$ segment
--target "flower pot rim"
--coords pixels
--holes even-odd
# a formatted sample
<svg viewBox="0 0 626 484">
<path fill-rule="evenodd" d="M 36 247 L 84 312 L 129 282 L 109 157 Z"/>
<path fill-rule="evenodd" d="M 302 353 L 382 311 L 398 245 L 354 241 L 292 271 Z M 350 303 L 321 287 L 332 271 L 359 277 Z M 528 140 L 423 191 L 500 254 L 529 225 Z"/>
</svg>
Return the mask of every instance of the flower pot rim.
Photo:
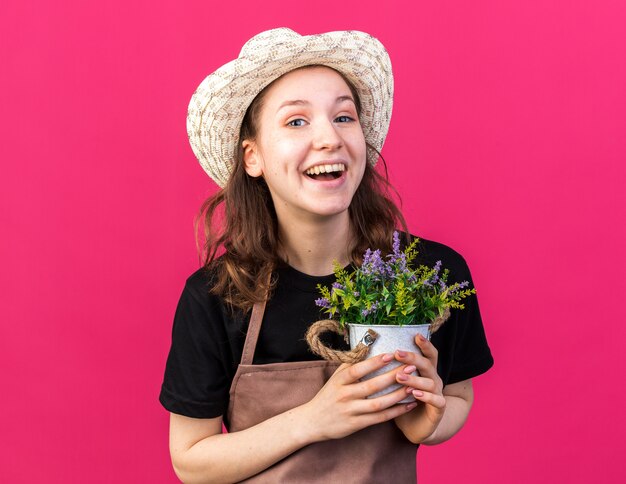
<svg viewBox="0 0 626 484">
<path fill-rule="evenodd" d="M 387 324 L 372 324 L 350 323 L 346 323 L 350 326 L 358 327 L 377 328 L 377 327 L 382 328 L 415 328 L 427 326 L 430 326 L 430 323 L 410 324 L 403 325 Z"/>
</svg>

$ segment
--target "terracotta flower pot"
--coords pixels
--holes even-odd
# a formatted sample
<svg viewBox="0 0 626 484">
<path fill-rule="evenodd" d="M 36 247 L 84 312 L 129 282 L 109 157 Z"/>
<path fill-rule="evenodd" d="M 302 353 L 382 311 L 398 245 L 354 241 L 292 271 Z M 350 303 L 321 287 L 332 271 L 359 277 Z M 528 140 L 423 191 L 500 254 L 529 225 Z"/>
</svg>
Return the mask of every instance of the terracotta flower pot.
<svg viewBox="0 0 626 484">
<path fill-rule="evenodd" d="M 397 350 L 416 352 L 421 354 L 420 350 L 415 343 L 414 339 L 417 334 L 421 334 L 426 338 L 430 340 L 430 324 L 396 326 L 398 325 L 378 325 L 348 324 L 350 346 L 353 350 L 363 338 L 368 329 L 374 330 L 379 336 L 370 347 L 368 357 L 375 356 L 384 353 L 393 353 Z M 402 365 L 399 361 L 394 360 L 381 369 L 373 372 L 362 379 L 366 380 L 387 372 Z M 396 383 L 379 392 L 372 395 L 369 398 L 385 395 L 403 386 Z M 411 393 L 399 403 L 409 403 L 416 400 Z M 412 374 L 417 376 L 417 371 Z"/>
</svg>

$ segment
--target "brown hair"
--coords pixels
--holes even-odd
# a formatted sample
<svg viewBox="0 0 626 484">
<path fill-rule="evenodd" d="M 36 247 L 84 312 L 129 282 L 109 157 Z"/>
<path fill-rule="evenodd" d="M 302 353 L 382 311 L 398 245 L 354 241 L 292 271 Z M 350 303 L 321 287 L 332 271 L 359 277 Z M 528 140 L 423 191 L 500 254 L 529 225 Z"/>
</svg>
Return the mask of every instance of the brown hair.
<svg viewBox="0 0 626 484">
<path fill-rule="evenodd" d="M 195 221 L 195 230 L 199 247 L 198 221 L 202 220 L 205 241 L 201 252 L 205 268 L 215 264 L 216 276 L 211 291 L 223 297 L 230 305 L 248 311 L 254 303 L 264 300 L 270 292 L 275 281 L 269 282 L 270 275 L 283 262 L 279 257 L 278 221 L 268 186 L 262 177 L 250 177 L 245 170 L 243 160 L 243 150 L 240 142 L 236 155 L 233 171 L 225 187 L 204 202 Z M 367 144 L 368 150 L 374 150 L 380 158 L 378 165 L 384 167 L 384 174 L 379 173 L 371 164 L 367 162 L 362 180 L 356 191 L 349 208 L 350 221 L 353 235 L 350 250 L 352 262 L 359 265 L 362 261 L 362 255 L 368 247 L 380 248 L 384 253 L 391 252 L 392 233 L 398 225 L 408 234 L 406 223 L 399 209 L 392 200 L 390 193 L 398 194 L 389 183 L 385 161 L 375 148 Z M 240 140 L 254 140 L 257 134 L 258 120 L 264 97 L 271 83 L 253 100 L 244 117 L 240 132 Z M 340 73 L 352 92 L 359 115 L 361 109 L 358 93 L 349 81 Z M 218 258 L 222 248 L 225 252 Z"/>
</svg>

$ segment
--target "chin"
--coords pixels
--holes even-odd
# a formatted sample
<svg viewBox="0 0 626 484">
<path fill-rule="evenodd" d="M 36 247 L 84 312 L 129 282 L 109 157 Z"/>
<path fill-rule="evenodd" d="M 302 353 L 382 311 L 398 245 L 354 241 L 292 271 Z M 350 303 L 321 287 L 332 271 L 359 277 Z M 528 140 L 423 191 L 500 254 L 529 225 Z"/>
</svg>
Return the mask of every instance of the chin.
<svg viewBox="0 0 626 484">
<path fill-rule="evenodd" d="M 317 206 L 312 212 L 322 217 L 330 217 L 343 214 L 347 211 L 349 207 L 349 203 L 345 204 L 330 206 Z"/>
</svg>

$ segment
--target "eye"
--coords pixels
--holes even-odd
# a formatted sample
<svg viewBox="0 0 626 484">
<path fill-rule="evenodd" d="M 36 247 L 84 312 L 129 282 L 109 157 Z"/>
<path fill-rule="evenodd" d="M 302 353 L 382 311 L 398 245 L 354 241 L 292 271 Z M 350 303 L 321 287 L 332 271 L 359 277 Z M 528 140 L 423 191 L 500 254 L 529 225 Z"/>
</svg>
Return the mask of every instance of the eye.
<svg viewBox="0 0 626 484">
<path fill-rule="evenodd" d="M 349 122 L 354 121 L 354 118 L 350 117 L 352 116 L 343 115 L 342 116 L 338 116 L 335 120 L 337 122 L 341 123 L 345 123 Z"/>
<path fill-rule="evenodd" d="M 293 127 L 299 127 L 304 126 L 305 121 L 303 119 L 299 118 L 298 119 L 294 119 L 288 122 L 287 125 Z"/>
</svg>

